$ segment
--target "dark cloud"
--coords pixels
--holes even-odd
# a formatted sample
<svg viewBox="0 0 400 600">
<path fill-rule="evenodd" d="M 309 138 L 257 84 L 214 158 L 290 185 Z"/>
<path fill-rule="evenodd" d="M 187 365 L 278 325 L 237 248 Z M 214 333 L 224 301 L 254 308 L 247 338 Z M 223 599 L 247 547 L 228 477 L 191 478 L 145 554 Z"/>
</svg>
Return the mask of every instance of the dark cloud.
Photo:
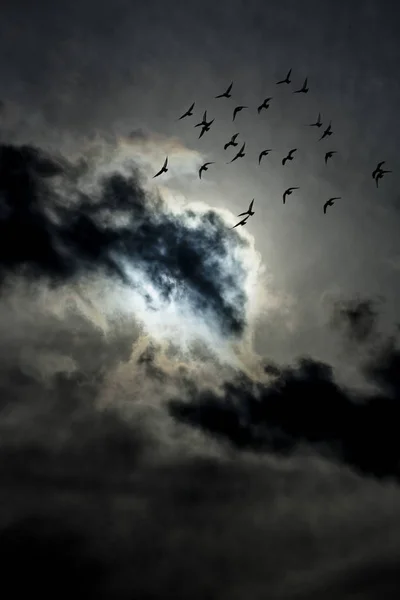
<svg viewBox="0 0 400 600">
<path fill-rule="evenodd" d="M 348 338 L 357 343 L 361 343 L 369 341 L 376 333 L 376 328 L 379 311 L 378 308 L 378 301 L 371 299 L 362 299 L 356 298 L 351 300 L 344 300 L 335 302 L 333 309 L 332 319 L 331 323 L 333 327 L 343 331 Z"/>
<path fill-rule="evenodd" d="M 0 534 L 0 558 L 2 566 L 2 584 L 16 595 L 20 595 L 33 592 L 46 599 L 54 598 L 56 588 L 58 598 L 70 598 L 74 593 L 95 594 L 99 598 L 104 598 L 102 587 L 103 582 L 106 577 L 106 566 L 100 560 L 88 555 L 82 534 L 71 530 L 62 520 L 34 515 L 8 525 Z"/>
<path fill-rule="evenodd" d="M 77 180 L 82 164 L 75 168 L 62 159 L 55 159 L 32 147 L 4 145 L 0 147 L 0 269 L 3 277 L 11 271 L 18 270 L 31 277 L 47 277 L 53 284 L 62 283 L 87 272 L 103 272 L 139 289 L 151 309 L 157 301 L 145 290 L 147 278 L 155 288 L 162 302 L 186 302 L 197 312 L 213 318 L 225 334 L 241 334 L 245 326 L 246 294 L 244 290 L 246 275 L 245 266 L 231 253 L 241 238 L 227 229 L 220 216 L 210 210 L 199 216 L 190 210 L 180 216 L 173 216 L 160 198 L 152 198 L 142 187 L 139 174 L 134 170 L 129 177 L 115 172 L 101 178 L 99 195 L 90 197 L 79 189 Z M 130 220 L 120 227 L 111 220 L 118 211 Z M 129 275 L 129 266 L 141 273 L 135 282 Z M 69 185 L 66 202 L 62 197 L 60 187 Z M 104 218 L 105 210 L 110 212 L 109 219 Z M 50 210 L 57 216 L 51 218 Z"/>
<path fill-rule="evenodd" d="M 397 420 L 400 398 L 400 351 L 394 339 L 384 345 L 364 367 L 366 378 L 379 389 L 368 396 L 345 388 L 337 382 L 331 366 L 311 358 L 301 358 L 296 366 L 285 366 L 280 370 L 266 366 L 266 374 L 274 376 L 266 383 L 257 383 L 242 375 L 233 381 L 223 383 L 220 395 L 211 390 L 203 389 L 192 390 L 190 401 L 172 400 L 169 405 L 171 413 L 177 419 L 229 441 L 236 447 L 264 452 L 290 453 L 302 444 L 309 445 L 319 452 L 350 465 L 366 473 L 381 477 L 387 476 L 400 477 L 400 443 L 397 427 Z"/>
<path fill-rule="evenodd" d="M 382 597 L 382 592 L 392 593 L 400 588 L 394 574 L 398 544 L 388 548 L 387 531 L 398 532 L 398 509 L 395 502 L 399 495 L 354 476 L 333 471 L 318 472 L 318 465 L 308 460 L 285 469 L 278 464 L 256 464 L 238 457 L 234 460 L 183 460 L 161 466 L 141 469 L 124 489 L 111 484 L 103 489 L 81 490 L 74 486 L 46 489 L 36 481 L 8 491 L 8 502 L 4 501 L 4 487 L 0 494 L 3 500 L 2 518 L 8 520 L 0 528 L 0 554 L 4 570 L 3 582 L 19 592 L 41 592 L 46 599 L 56 588 L 61 599 L 74 591 L 83 591 L 91 597 L 122 599 L 135 598 L 219 599 L 238 598 L 271 598 L 275 600 L 315 598 L 330 599 L 339 591 L 344 598 L 361 589 L 367 599 Z M 389 512 L 375 506 L 379 496 L 392 505 Z M 364 576 L 372 583 L 368 588 Z"/>
</svg>

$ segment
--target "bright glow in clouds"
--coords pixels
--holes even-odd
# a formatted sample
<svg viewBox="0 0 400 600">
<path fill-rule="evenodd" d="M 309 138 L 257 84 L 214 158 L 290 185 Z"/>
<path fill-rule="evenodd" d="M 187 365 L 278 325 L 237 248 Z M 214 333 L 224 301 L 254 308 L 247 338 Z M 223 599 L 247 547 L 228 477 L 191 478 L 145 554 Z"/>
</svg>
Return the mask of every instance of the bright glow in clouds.
<svg viewBox="0 0 400 600">
<path fill-rule="evenodd" d="M 116 309 L 125 315 L 133 314 L 134 319 L 143 327 L 143 332 L 159 342 L 170 342 L 186 353 L 198 342 L 204 344 L 221 358 L 232 363 L 236 362 L 235 344 L 222 334 L 217 317 L 211 310 L 198 310 L 180 282 L 169 278 L 171 292 L 165 297 L 147 275 L 145 268 L 116 256 L 116 259 L 133 286 L 116 286 L 106 294 L 110 310 Z M 261 264 L 261 258 L 254 246 L 254 238 L 246 231 L 231 230 L 232 239 L 225 242 L 226 254 L 223 267 L 228 277 L 234 275 L 239 264 L 245 274 L 241 287 L 247 299 L 245 316 L 248 326 L 240 342 L 250 340 L 257 316 L 270 305 L 276 309 L 276 298 L 268 295 L 264 268 Z M 203 157 L 197 153 L 189 151 L 176 140 L 147 139 L 143 141 L 139 135 L 133 141 L 121 140 L 117 147 L 112 150 L 105 148 L 102 153 L 102 160 L 96 163 L 97 175 L 118 171 L 128 175 L 133 163 L 145 164 L 150 162 L 157 169 L 160 157 L 173 151 L 175 172 L 196 174 Z M 203 216 L 211 210 L 223 220 L 228 228 L 238 220 L 231 211 L 214 209 L 205 202 L 188 203 L 184 197 L 169 189 L 164 177 L 161 181 L 150 179 L 150 185 L 156 186 L 167 213 L 183 221 L 186 229 L 205 228 Z M 225 299 L 227 303 L 234 304 L 234 288 L 226 286 Z M 211 247 L 209 261 L 211 266 L 213 261 Z M 153 195 L 150 189 L 149 202 Z"/>
<path fill-rule="evenodd" d="M 92 308 L 107 320 L 112 320 L 116 312 L 132 318 L 132 326 L 138 323 L 144 333 L 160 343 L 170 343 L 183 352 L 189 352 L 196 345 L 202 344 L 232 364 L 240 346 L 242 350 L 250 338 L 260 311 L 268 307 L 267 287 L 259 254 L 255 250 L 253 237 L 243 230 L 229 229 L 238 218 L 229 211 L 211 207 L 212 197 L 196 203 L 183 202 L 177 189 L 170 190 L 168 178 L 154 180 L 137 171 L 137 165 L 143 165 L 145 172 L 159 168 L 159 156 L 173 153 L 175 173 L 197 176 L 197 169 L 202 157 L 182 146 L 179 141 L 147 137 L 140 133 L 131 144 L 123 140 L 115 146 L 100 144 L 85 156 L 89 163 L 78 177 L 60 179 L 53 189 L 55 205 L 53 223 L 56 218 L 58 205 L 68 208 L 67 216 L 61 211 L 57 225 L 57 252 L 78 264 L 75 283 L 79 285 L 81 299 L 86 296 Z M 96 281 L 94 288 L 90 277 L 90 268 Z M 117 280 L 122 273 L 124 282 Z"/>
</svg>

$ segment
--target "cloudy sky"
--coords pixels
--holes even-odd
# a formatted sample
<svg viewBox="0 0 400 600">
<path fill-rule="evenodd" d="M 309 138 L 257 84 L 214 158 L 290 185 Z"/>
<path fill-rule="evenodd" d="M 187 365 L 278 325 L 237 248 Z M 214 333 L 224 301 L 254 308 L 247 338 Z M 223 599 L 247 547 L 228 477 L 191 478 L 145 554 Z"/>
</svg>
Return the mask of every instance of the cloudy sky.
<svg viewBox="0 0 400 600">
<path fill-rule="evenodd" d="M 399 592 L 400 517 L 398 407 L 400 399 L 399 286 L 400 261 L 399 128 L 400 81 L 398 76 L 400 11 L 394 1 L 273 0 L 159 1 L 120 0 L 60 2 L 16 0 L 2 5 L 0 24 L 0 463 L 1 482 L 0 541 L 3 585 L 62 599 L 83 591 L 89 598 L 275 599 L 398 598 Z M 231 229 L 253 198 L 255 213 L 244 227 Z M 390 172 L 376 185 L 370 174 L 380 160 Z M 205 110 L 214 123 L 200 140 L 198 124 Z M 233 81 L 232 98 L 215 99 Z M 227 164 L 245 141 L 245 157 Z M 282 167 L 282 157 L 296 147 L 295 159 Z M 223 148 L 234 133 L 239 133 L 237 148 Z M 206 161 L 214 162 L 200 180 L 197 169 Z M 341 197 L 324 215 L 323 204 L 331 197 Z M 275 85 L 292 68 L 292 84 Z M 309 94 L 293 94 L 308 77 Z M 282 204 L 282 193 L 291 186 L 299 188 Z M 271 96 L 270 107 L 258 115 L 257 106 Z M 153 180 L 168 155 L 168 172 Z M 334 135 L 318 141 L 330 121 Z M 178 120 L 194 101 L 194 116 Z M 258 154 L 267 147 L 274 150 L 258 164 Z M 232 123 L 233 108 L 247 106 Z M 321 113 L 322 128 L 309 127 Z M 337 153 L 325 164 L 328 149 Z"/>
</svg>

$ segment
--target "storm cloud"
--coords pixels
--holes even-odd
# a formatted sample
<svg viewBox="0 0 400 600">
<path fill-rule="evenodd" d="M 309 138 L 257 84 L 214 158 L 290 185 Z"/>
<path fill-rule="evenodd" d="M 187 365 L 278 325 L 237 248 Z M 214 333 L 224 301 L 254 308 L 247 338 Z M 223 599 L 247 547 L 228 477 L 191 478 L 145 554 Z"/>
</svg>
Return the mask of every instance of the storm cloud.
<svg viewBox="0 0 400 600">
<path fill-rule="evenodd" d="M 397 425 L 397 417 L 400 398 L 399 371 L 400 351 L 398 341 L 394 338 L 386 341 L 364 365 L 363 370 L 366 380 L 374 386 L 377 391 L 366 394 L 345 387 L 337 381 L 332 366 L 309 357 L 300 358 L 294 366 L 266 367 L 267 380 L 255 382 L 244 375 L 238 375 L 231 381 L 223 383 L 219 391 L 203 389 L 191 390 L 190 401 L 172 400 L 169 405 L 171 413 L 176 418 L 228 441 L 238 448 L 264 452 L 272 452 L 285 455 L 302 446 L 311 448 L 335 461 L 343 462 L 365 473 L 379 477 L 400 477 L 400 444 Z"/>
<path fill-rule="evenodd" d="M 86 180 L 86 189 L 79 186 L 79 167 L 70 164 L 65 159 L 49 156 L 36 147 L 4 145 L 0 146 L 0 266 L 3 279 L 11 270 L 32 278 L 43 277 L 55 286 L 91 272 L 102 273 L 140 291 L 149 310 L 157 306 L 157 302 L 187 304 L 196 312 L 212 319 L 225 335 L 241 335 L 246 327 L 246 268 L 235 251 L 247 243 L 235 232 L 230 232 L 221 216 L 211 209 L 200 212 L 188 208 L 180 214 L 173 213 L 158 194 L 145 191 L 143 178 L 133 166 L 130 173 L 114 172 L 95 176 L 82 170 Z"/>
</svg>

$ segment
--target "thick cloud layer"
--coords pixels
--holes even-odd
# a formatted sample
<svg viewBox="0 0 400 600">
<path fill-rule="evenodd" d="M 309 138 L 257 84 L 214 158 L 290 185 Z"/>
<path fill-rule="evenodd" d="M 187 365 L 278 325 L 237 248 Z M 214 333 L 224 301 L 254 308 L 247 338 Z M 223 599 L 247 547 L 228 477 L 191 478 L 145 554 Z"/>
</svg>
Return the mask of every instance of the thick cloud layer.
<svg viewBox="0 0 400 600">
<path fill-rule="evenodd" d="M 329 367 L 307 358 L 293 368 L 267 364 L 264 384 L 249 375 L 224 380 L 224 398 L 218 398 L 209 381 L 223 378 L 225 371 L 205 357 L 207 378 L 197 375 L 198 364 L 172 361 L 168 371 L 155 344 L 140 344 L 137 331 L 126 323 L 114 324 L 106 334 L 86 318 L 73 311 L 58 317 L 50 315 L 50 305 L 39 310 L 28 296 L 25 304 L 11 301 L 0 326 L 10 337 L 1 336 L 1 369 L 0 474 L 1 478 L 0 555 L 4 569 L 3 584 L 19 593 L 35 590 L 44 598 L 69 597 L 73 592 L 101 598 L 229 598 L 292 599 L 350 597 L 354 590 L 365 592 L 364 598 L 395 598 L 400 586 L 395 576 L 400 548 L 398 531 L 400 498 L 397 486 L 356 474 L 342 462 L 356 464 L 368 472 L 394 473 L 398 446 L 392 433 L 393 413 L 384 421 L 390 390 L 396 388 L 395 348 L 388 344 L 367 368 L 378 384 L 385 382 L 379 414 L 377 397 L 373 408 L 351 405 L 353 398 L 338 385 Z M 35 317 L 23 322 L 24 353 L 20 353 L 18 320 L 30 308 Z M 165 406 L 178 389 L 187 402 L 176 403 L 172 419 Z M 214 443 L 214 435 L 234 441 L 236 449 Z M 314 451 L 302 456 L 301 440 L 314 442 Z M 387 433 L 386 448 L 372 429 L 372 416 L 375 430 Z M 197 436 L 199 423 L 207 432 Z M 191 426 L 181 425 L 183 415 Z M 363 582 L 368 572 L 370 587 Z"/>
<path fill-rule="evenodd" d="M 225 335 L 240 335 L 246 326 L 246 270 L 235 252 L 244 242 L 237 233 L 229 230 L 219 215 L 211 209 L 200 214 L 190 209 L 178 215 L 171 212 L 160 197 L 145 192 L 138 172 L 132 169 L 130 174 L 115 172 L 98 176 L 86 173 L 82 165 L 75 166 L 62 159 L 51 158 L 38 149 L 28 146 L 1 145 L 0 150 L 0 266 L 3 278 L 11 271 L 17 270 L 31 277 L 44 276 L 56 285 L 90 272 L 103 273 L 116 278 L 139 291 L 150 310 L 160 303 L 189 305 L 193 311 L 213 320 Z M 79 185 L 79 174 L 86 175 L 85 189 Z"/>
</svg>

